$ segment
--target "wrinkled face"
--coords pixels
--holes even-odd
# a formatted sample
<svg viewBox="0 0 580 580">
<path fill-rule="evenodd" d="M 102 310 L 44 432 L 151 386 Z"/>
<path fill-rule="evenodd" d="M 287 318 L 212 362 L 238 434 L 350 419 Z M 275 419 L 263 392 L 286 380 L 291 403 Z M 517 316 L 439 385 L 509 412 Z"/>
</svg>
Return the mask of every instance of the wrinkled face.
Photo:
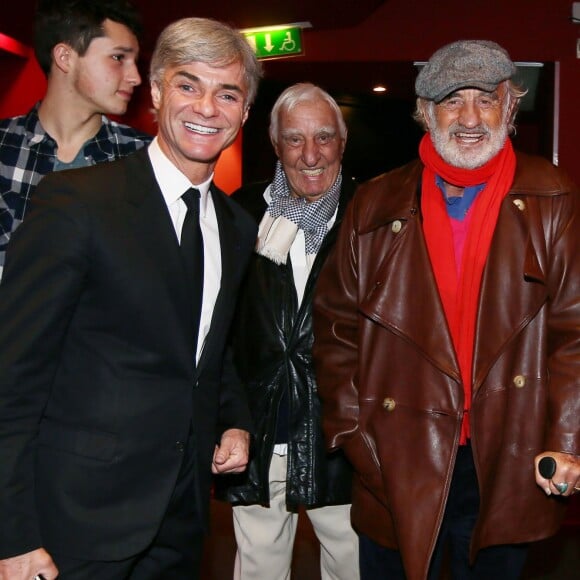
<svg viewBox="0 0 580 580">
<path fill-rule="evenodd" d="M 178 65 L 164 70 L 162 79 L 151 83 L 152 102 L 157 113 L 159 145 L 168 157 L 194 184 L 200 183 L 209 177 L 222 151 L 233 143 L 248 114 L 247 99 L 247 87 L 242 64 L 237 62 L 219 68 L 200 62 L 192 62 L 185 65 Z"/>
<path fill-rule="evenodd" d="M 82 100 L 88 104 L 92 112 L 119 115 L 124 114 L 131 99 L 134 88 L 140 84 L 141 80 L 137 67 L 137 60 L 139 49 L 138 41 L 134 34 L 124 25 L 107 19 L 103 25 L 105 35 L 92 40 L 85 54 L 80 57 L 74 50 L 71 68 L 72 80 L 76 92 Z"/>
<path fill-rule="evenodd" d="M 477 89 L 463 89 L 453 92 L 441 102 L 432 106 L 431 112 L 426 110 L 425 114 L 432 140 L 436 150 L 442 158 L 452 166 L 471 169 L 482 166 L 496 155 L 502 149 L 508 134 L 508 123 L 510 111 L 508 94 L 506 86 L 502 84 L 494 92 L 488 92 Z"/>
<path fill-rule="evenodd" d="M 324 195 L 334 183 L 338 175 L 345 146 L 345 140 L 340 134 L 336 113 L 325 100 L 319 100 L 299 103 L 290 110 L 280 110 L 277 142 L 272 144 L 285 172 L 292 194 L 314 202 Z"/>
</svg>

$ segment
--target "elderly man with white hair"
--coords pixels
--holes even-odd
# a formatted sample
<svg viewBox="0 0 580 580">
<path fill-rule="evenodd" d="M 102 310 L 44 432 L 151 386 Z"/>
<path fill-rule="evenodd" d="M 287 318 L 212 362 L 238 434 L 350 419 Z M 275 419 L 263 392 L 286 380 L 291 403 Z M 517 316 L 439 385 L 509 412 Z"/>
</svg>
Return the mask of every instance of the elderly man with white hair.
<svg viewBox="0 0 580 580">
<path fill-rule="evenodd" d="M 320 406 L 312 358 L 312 300 L 318 275 L 334 241 L 348 201 L 354 190 L 353 182 L 343 178 L 341 163 L 346 142 L 347 130 L 340 108 L 328 93 L 310 83 L 299 83 L 288 88 L 280 95 L 271 112 L 270 136 L 278 161 L 272 183 L 246 186 L 234 194 L 234 199 L 250 212 L 259 226 L 258 239 L 239 302 L 233 336 L 234 361 L 248 394 L 256 428 L 253 449 L 247 473 L 217 481 L 218 495 L 234 503 L 234 525 L 238 549 L 234 577 L 246 580 L 289 579 L 299 508 L 304 507 L 320 543 L 322 580 L 356 580 L 358 576 L 358 540 L 350 524 L 350 504 L 352 471 L 342 452 L 327 453 L 321 427 Z M 219 489 L 224 482 L 228 489 Z"/>
</svg>

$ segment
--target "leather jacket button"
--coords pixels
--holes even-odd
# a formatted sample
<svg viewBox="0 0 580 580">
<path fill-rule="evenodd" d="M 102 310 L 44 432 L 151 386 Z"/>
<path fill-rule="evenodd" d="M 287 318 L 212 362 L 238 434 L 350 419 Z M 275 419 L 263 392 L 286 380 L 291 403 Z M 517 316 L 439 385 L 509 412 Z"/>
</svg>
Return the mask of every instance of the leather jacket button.
<svg viewBox="0 0 580 580">
<path fill-rule="evenodd" d="M 394 399 L 388 397 L 384 399 L 382 404 L 383 408 L 390 412 L 394 410 L 396 406 L 396 403 Z"/>
<path fill-rule="evenodd" d="M 174 446 L 177 451 L 182 452 L 184 451 L 185 446 L 183 442 L 179 441 L 177 441 Z"/>
<path fill-rule="evenodd" d="M 514 199 L 513 202 L 516 207 L 521 211 L 524 211 L 525 209 L 525 203 L 523 200 L 519 199 Z"/>
<path fill-rule="evenodd" d="M 524 376 L 522 375 L 518 375 L 514 377 L 513 382 L 516 388 L 521 388 L 525 386 L 526 380 Z"/>
<path fill-rule="evenodd" d="M 391 229 L 392 227 L 392 232 L 395 233 L 395 234 L 400 232 L 402 227 L 402 224 L 400 220 L 395 220 L 392 224 Z"/>
</svg>

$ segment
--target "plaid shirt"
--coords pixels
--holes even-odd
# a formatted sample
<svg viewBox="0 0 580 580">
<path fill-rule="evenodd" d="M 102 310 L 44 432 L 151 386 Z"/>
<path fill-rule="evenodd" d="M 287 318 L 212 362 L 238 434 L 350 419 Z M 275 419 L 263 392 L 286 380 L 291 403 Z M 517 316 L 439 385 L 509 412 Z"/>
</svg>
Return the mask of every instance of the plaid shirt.
<svg viewBox="0 0 580 580">
<path fill-rule="evenodd" d="M 3 269 L 6 247 L 12 233 L 23 220 L 27 208 L 29 199 L 43 176 L 53 171 L 57 157 L 57 143 L 46 132 L 38 120 L 38 104 L 26 115 L 0 120 L 0 277 Z M 84 155 L 89 165 L 114 160 L 132 153 L 148 144 L 151 137 L 132 128 L 112 121 L 103 115 L 103 122 L 97 134 L 84 145 Z"/>
</svg>

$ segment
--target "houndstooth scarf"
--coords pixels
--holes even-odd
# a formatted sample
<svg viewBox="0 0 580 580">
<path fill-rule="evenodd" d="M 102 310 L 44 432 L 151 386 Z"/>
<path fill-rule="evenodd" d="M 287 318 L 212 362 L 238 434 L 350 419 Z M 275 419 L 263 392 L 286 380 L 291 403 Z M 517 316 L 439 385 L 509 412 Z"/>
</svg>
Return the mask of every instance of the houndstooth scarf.
<svg viewBox="0 0 580 580">
<path fill-rule="evenodd" d="M 305 236 L 305 250 L 307 256 L 315 256 L 318 252 L 328 230 L 327 225 L 334 214 L 338 205 L 342 180 L 342 176 L 340 171 L 332 187 L 317 201 L 309 202 L 301 197 L 293 197 L 288 186 L 288 182 L 280 161 L 278 161 L 274 178 L 270 187 L 271 201 L 259 227 L 258 240 L 256 251 L 261 254 L 279 264 L 286 263 L 288 253 L 298 230 L 303 229 Z"/>
</svg>

